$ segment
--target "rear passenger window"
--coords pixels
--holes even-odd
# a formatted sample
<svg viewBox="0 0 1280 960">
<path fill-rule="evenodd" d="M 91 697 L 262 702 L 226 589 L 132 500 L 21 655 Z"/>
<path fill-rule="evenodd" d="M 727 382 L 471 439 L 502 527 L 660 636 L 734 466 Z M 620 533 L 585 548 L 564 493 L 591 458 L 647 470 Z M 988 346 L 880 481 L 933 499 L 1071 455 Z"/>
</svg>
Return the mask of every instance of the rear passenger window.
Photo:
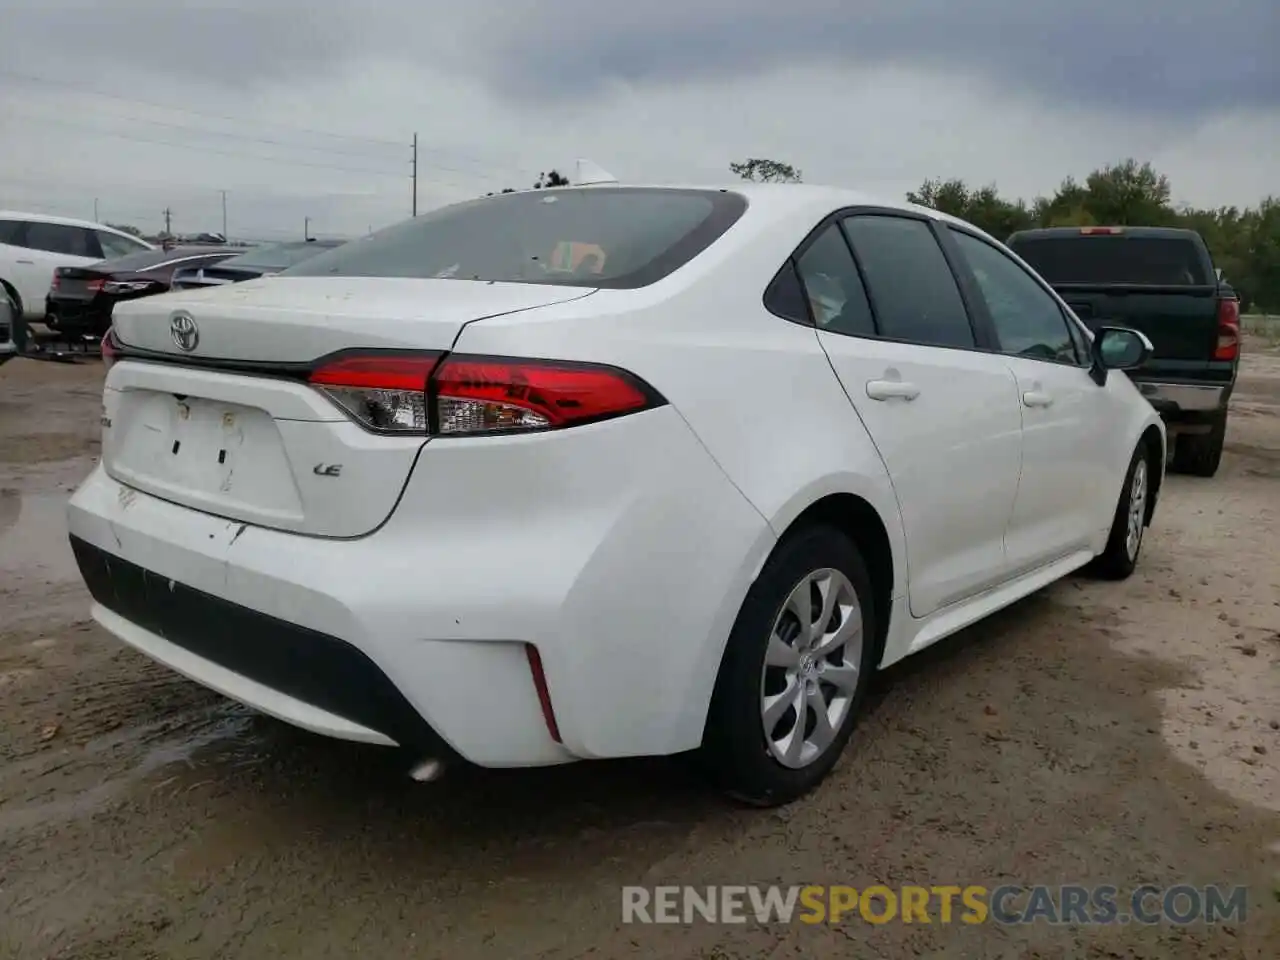
<svg viewBox="0 0 1280 960">
<path fill-rule="evenodd" d="M 19 221 L 4 220 L 0 220 L 0 243 L 15 245 L 20 245 L 20 239 L 22 231 L 22 225 Z"/>
<path fill-rule="evenodd" d="M 765 293 L 764 302 L 767 309 L 777 316 L 806 325 L 812 324 L 805 300 L 805 295 L 797 274 L 794 262 L 789 259 L 770 284 Z"/>
<path fill-rule="evenodd" d="M 89 230 L 79 227 L 61 224 L 40 222 L 28 222 L 25 245 L 32 249 L 70 256 L 98 258 L 100 254 L 98 247 Z"/>
<path fill-rule="evenodd" d="M 857 254 L 875 311 L 881 337 L 932 346 L 974 348 L 976 341 L 956 281 L 942 250 L 928 225 L 924 221 L 895 216 L 863 215 L 844 219 L 843 224 Z"/>
<path fill-rule="evenodd" d="M 866 294 L 853 257 L 838 225 L 833 223 L 813 242 L 797 260 L 798 270 L 815 322 L 820 329 L 842 334 L 860 336 L 874 336 L 876 331 Z"/>
</svg>

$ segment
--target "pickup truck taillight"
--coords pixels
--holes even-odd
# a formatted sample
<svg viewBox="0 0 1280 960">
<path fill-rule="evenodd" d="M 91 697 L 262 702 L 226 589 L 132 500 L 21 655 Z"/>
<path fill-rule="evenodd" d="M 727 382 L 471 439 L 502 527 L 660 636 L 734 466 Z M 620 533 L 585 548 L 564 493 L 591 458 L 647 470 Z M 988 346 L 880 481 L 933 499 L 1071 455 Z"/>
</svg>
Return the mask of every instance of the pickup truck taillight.
<svg viewBox="0 0 1280 960">
<path fill-rule="evenodd" d="M 1234 299 L 1221 299 L 1218 304 L 1218 312 L 1217 316 L 1218 328 L 1217 344 L 1214 354 L 1214 360 L 1234 360 L 1238 357 L 1240 334 L 1239 300 Z"/>
</svg>

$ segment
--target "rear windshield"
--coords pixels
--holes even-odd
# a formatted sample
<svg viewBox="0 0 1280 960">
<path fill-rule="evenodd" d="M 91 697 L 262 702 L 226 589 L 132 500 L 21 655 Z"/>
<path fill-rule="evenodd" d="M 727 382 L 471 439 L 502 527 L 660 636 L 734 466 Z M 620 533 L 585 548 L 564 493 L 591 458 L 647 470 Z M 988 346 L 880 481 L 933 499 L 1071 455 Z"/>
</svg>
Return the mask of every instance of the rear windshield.
<svg viewBox="0 0 1280 960">
<path fill-rule="evenodd" d="M 1072 237 L 1050 237 L 1015 239 L 1010 247 L 1050 283 L 1105 283 L 1161 285 L 1202 285 L 1213 282 L 1206 274 L 1200 247 L 1191 239 L 1084 235 Z"/>
<path fill-rule="evenodd" d="M 301 241 L 294 243 L 279 244 L 249 251 L 239 256 L 224 261 L 225 266 L 265 270 L 283 270 L 341 245 L 343 241 Z"/>
<path fill-rule="evenodd" d="M 658 281 L 695 257 L 734 224 L 746 208 L 745 197 L 724 191 L 650 188 L 587 187 L 505 194 L 452 205 L 403 222 L 294 267 L 285 275 L 457 279 L 589 287 L 634 288 Z"/>
</svg>

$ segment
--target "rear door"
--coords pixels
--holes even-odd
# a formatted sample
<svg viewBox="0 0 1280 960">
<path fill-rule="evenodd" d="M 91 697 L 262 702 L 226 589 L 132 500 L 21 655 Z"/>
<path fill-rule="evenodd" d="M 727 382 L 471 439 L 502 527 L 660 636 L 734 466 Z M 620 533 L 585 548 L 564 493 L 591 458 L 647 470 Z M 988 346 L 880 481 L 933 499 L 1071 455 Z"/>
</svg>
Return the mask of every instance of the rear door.
<svg viewBox="0 0 1280 960">
<path fill-rule="evenodd" d="M 1005 537 L 1011 575 L 1022 574 L 1078 550 L 1087 549 L 1101 526 L 1110 522 L 1108 491 L 1120 492 L 1116 466 L 1121 456 L 1127 468 L 1127 455 L 1117 451 L 1109 432 L 1126 419 L 1107 415 L 1112 396 L 1089 377 L 1089 358 L 1081 353 L 1063 309 L 1042 282 L 996 246 L 975 235 L 959 229 L 949 229 L 949 237 L 974 278 L 981 307 L 985 309 L 1017 384 L 1022 411 L 1022 466 L 1015 504 Z"/>
<path fill-rule="evenodd" d="M 30 318 L 41 319 L 45 312 L 45 299 L 48 293 L 56 266 L 82 266 L 101 260 L 101 250 L 93 231 L 79 226 L 38 221 L 25 221 L 20 241 L 23 248 L 16 259 L 10 279 L 23 302 L 24 313 Z"/>
<path fill-rule="evenodd" d="M 906 538 L 911 613 L 918 618 L 993 586 L 1005 577 L 1004 533 L 1016 496 L 1021 453 L 1021 421 L 1015 382 L 1002 357 L 981 348 L 954 275 L 930 221 L 907 215 L 867 212 L 833 221 L 797 258 L 797 267 L 811 302 L 819 338 L 859 418 L 886 464 L 900 507 Z"/>
</svg>

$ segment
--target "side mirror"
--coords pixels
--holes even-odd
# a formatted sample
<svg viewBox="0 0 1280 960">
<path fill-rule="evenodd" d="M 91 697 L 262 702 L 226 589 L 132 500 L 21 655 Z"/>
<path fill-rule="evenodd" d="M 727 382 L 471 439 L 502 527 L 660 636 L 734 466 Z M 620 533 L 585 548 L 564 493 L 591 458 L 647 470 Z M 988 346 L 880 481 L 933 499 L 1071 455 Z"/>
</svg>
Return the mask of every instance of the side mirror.
<svg viewBox="0 0 1280 960">
<path fill-rule="evenodd" d="M 1155 349 L 1150 340 L 1141 332 L 1130 328 L 1115 326 L 1103 326 L 1096 329 L 1092 347 L 1093 368 L 1091 372 L 1099 385 L 1105 384 L 1107 370 L 1136 370 L 1146 364 Z"/>
</svg>

